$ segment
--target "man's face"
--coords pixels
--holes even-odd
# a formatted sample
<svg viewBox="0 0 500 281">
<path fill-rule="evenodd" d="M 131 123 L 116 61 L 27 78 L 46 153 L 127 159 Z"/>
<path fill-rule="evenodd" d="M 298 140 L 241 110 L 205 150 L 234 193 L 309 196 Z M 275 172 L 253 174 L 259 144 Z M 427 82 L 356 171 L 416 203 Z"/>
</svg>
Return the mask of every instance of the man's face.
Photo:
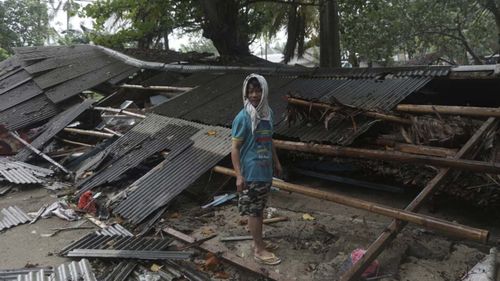
<svg viewBox="0 0 500 281">
<path fill-rule="evenodd" d="M 249 84 L 247 93 L 247 97 L 250 103 L 255 107 L 257 107 L 259 104 L 261 100 L 262 96 L 262 90 L 258 87 L 253 86 L 255 85 Z"/>
</svg>

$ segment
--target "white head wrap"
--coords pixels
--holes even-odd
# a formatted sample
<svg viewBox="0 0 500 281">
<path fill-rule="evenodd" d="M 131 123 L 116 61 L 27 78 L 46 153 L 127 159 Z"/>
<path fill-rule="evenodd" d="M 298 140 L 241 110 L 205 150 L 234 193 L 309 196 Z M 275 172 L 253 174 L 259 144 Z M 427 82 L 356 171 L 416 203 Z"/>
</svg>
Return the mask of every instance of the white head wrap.
<svg viewBox="0 0 500 281">
<path fill-rule="evenodd" d="M 256 74 L 251 74 L 247 76 L 243 84 L 243 100 L 244 108 L 249 115 L 251 119 L 252 127 L 252 134 L 253 134 L 258 125 L 261 120 L 265 120 L 270 121 L 271 117 L 271 110 L 268 103 L 268 86 L 267 82 L 263 76 Z M 260 84 L 262 89 L 262 96 L 260 101 L 257 107 L 255 107 L 251 104 L 246 95 L 246 92 L 248 81 L 253 78 L 256 78 Z"/>
</svg>

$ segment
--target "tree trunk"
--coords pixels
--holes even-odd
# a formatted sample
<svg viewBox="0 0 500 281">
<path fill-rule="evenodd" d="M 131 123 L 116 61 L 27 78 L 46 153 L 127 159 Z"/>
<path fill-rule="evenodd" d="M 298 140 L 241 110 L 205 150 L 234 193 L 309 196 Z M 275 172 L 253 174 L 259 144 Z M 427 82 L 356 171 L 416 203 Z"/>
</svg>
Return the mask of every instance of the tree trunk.
<svg viewBox="0 0 500 281">
<path fill-rule="evenodd" d="M 325 67 L 341 67 L 340 44 L 340 28 L 339 9 L 337 0 L 322 0 L 319 5 L 320 13 L 320 66 Z"/>
<path fill-rule="evenodd" d="M 199 0 L 204 14 L 204 21 L 202 25 L 203 31 L 203 36 L 211 40 L 221 56 L 245 56 L 250 54 L 248 43 L 249 39 L 244 27 L 246 25 L 245 21 L 240 20 L 238 3 L 234 0 Z"/>
<path fill-rule="evenodd" d="M 295 3 L 289 5 L 288 10 L 287 37 L 287 41 L 285 46 L 284 55 L 284 63 L 288 63 L 294 56 L 297 43 L 297 39 L 299 34 L 299 20 L 297 10 L 299 6 Z"/>
</svg>

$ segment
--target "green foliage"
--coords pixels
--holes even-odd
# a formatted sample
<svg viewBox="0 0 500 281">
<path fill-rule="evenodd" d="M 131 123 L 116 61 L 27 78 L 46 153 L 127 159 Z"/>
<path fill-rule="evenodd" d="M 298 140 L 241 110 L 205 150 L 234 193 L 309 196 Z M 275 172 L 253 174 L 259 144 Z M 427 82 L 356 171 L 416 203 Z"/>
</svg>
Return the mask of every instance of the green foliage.
<svg viewBox="0 0 500 281">
<path fill-rule="evenodd" d="M 35 0 L 6 0 L 0 3 L 0 35 L 0 47 L 9 52 L 12 52 L 12 47 L 26 46 L 43 45 L 48 35 L 48 16 L 46 2 Z"/>
<path fill-rule="evenodd" d="M 152 0 L 98 0 L 85 8 L 86 15 L 95 19 L 95 30 L 92 36 L 92 40 L 98 44 L 114 47 L 122 47 L 130 45 L 134 45 L 141 48 L 154 47 L 160 47 L 161 40 L 165 40 L 170 32 L 175 28 L 181 26 L 188 28 L 193 28 L 193 22 L 189 19 L 189 15 L 193 10 L 188 1 Z"/>
<path fill-rule="evenodd" d="M 2 61 L 6 59 L 10 56 L 9 52 L 8 52 L 4 49 L 0 47 L 0 61 Z"/>
</svg>

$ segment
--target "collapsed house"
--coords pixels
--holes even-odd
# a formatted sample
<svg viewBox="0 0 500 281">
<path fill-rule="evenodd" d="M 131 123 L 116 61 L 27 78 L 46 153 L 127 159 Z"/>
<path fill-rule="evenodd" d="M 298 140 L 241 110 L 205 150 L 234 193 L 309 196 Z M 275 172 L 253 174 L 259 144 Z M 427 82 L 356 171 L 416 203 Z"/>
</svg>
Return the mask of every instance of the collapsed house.
<svg viewBox="0 0 500 281">
<path fill-rule="evenodd" d="M 2 175 L 9 181 L 7 165 L 30 168 L 25 162 L 41 165 L 48 164 L 55 170 L 73 177 L 77 198 L 89 191 L 109 192 L 108 207 L 113 214 L 145 234 L 159 220 L 171 201 L 213 168 L 227 160 L 230 150 L 230 128 L 232 120 L 241 108 L 241 83 L 249 73 L 256 72 L 264 76 L 269 84 L 269 102 L 275 117 L 275 146 L 287 156 L 290 173 L 321 178 L 338 183 L 388 192 L 420 192 L 404 211 L 331 193 L 319 193 L 299 185 L 275 183 L 280 188 L 375 212 L 396 219 L 368 250 L 364 258 L 345 274 L 342 280 L 355 280 L 404 226 L 401 221 L 416 223 L 453 235 L 483 242 L 488 239 L 488 232 L 416 214 L 423 202 L 443 193 L 474 205 L 495 209 L 500 205 L 497 149 L 497 122 L 499 101 L 494 96 L 500 82 L 498 66 L 431 66 L 361 69 L 308 69 L 301 67 L 275 66 L 235 67 L 185 64 L 169 62 L 144 62 L 98 46 L 81 45 L 68 47 L 33 47 L 17 49 L 15 57 L 0 63 L 0 123 L 3 127 L 2 152 L 11 156 L 0 162 Z M 116 253 L 97 247 L 77 248 L 74 257 L 121 257 Z M 171 241 L 148 241 L 136 243 L 157 246 L 130 250 L 163 251 Z M 218 166 L 213 170 L 231 177 L 231 170 Z M 135 267 L 123 262 L 119 265 L 131 273 Z M 181 253 L 168 253 L 162 258 L 183 257 Z M 104 242 L 98 234 L 87 239 Z M 141 252 L 146 258 L 155 259 L 150 252 Z M 196 274 L 177 263 L 176 268 Z M 268 278 L 281 279 L 267 271 Z"/>
</svg>

